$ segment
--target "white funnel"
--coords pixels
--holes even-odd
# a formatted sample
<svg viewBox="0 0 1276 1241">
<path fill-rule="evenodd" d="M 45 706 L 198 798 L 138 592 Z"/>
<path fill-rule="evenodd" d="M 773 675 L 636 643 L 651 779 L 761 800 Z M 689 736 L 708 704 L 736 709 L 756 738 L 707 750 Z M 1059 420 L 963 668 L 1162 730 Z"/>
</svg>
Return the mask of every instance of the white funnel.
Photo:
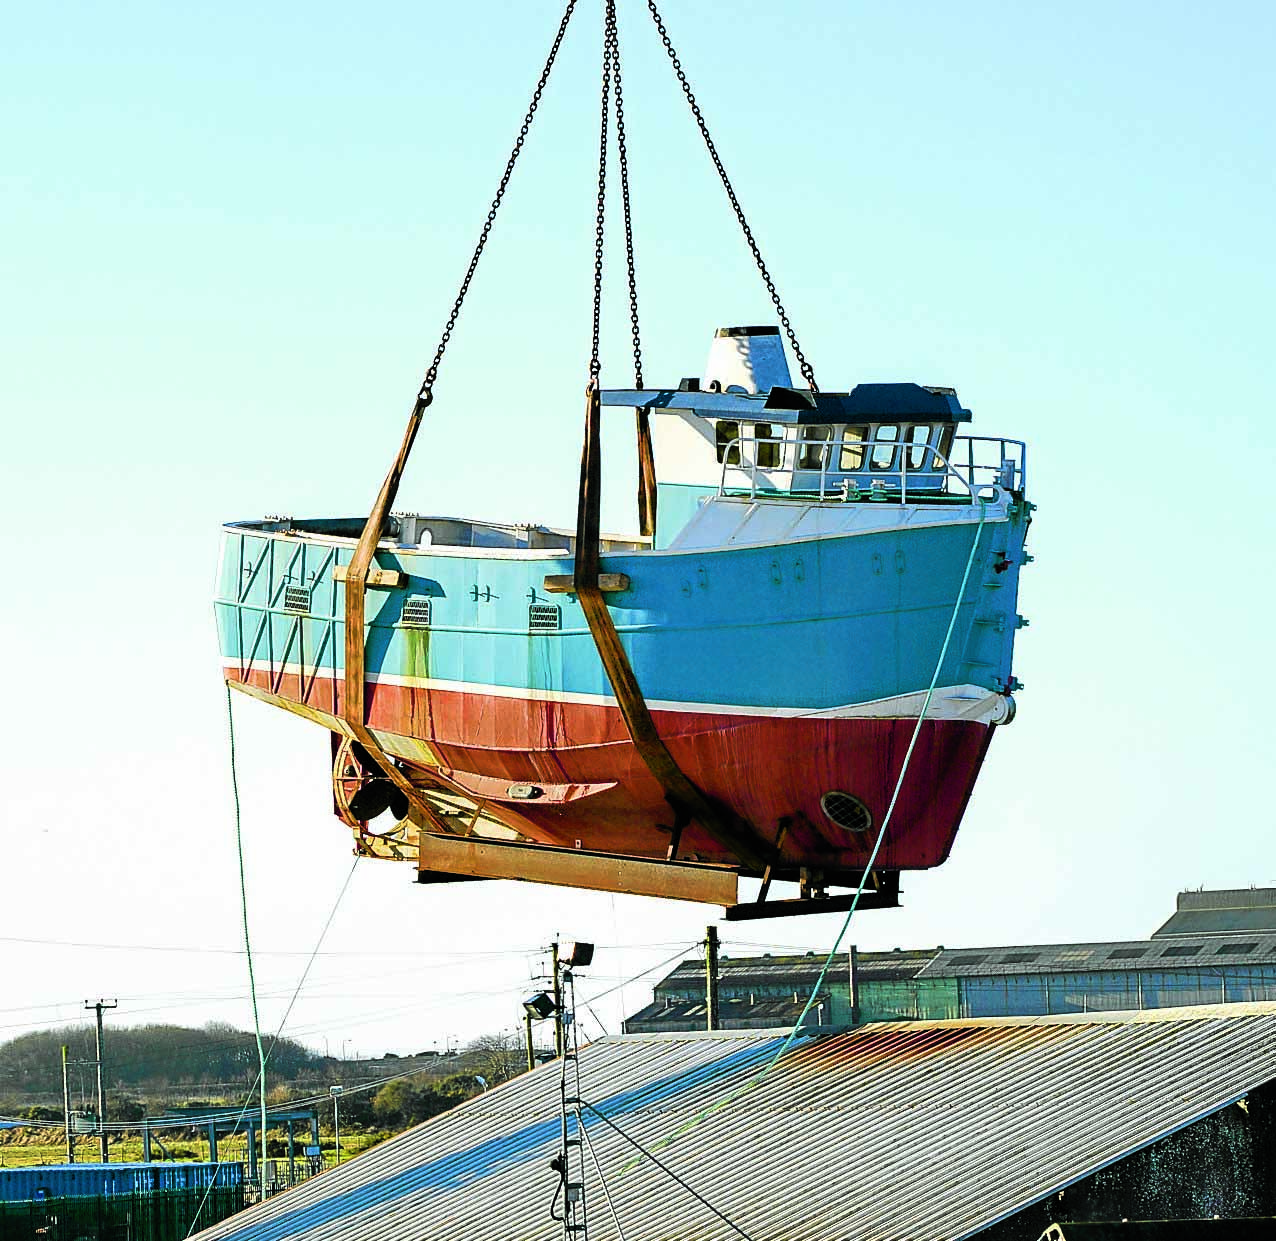
<svg viewBox="0 0 1276 1241">
<path fill-rule="evenodd" d="M 774 386 L 790 386 L 791 380 L 778 328 L 766 326 L 719 327 L 712 342 L 701 387 L 708 391 L 715 383 L 724 391 L 735 389 L 751 393 L 766 392 Z"/>
</svg>

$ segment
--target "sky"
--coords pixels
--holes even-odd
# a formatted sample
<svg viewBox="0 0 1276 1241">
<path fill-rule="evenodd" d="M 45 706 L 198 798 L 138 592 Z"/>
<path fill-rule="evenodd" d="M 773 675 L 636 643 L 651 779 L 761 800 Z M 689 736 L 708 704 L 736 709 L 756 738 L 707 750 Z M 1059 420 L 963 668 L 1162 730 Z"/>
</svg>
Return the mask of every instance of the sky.
<svg viewBox="0 0 1276 1241">
<path fill-rule="evenodd" d="M 1267 431 L 1276 264 L 1271 66 L 1276 13 L 1268 4 L 775 4 L 665 1 L 667 23 L 821 386 L 896 379 L 956 386 L 978 432 L 1026 439 L 1035 518 L 1021 587 L 1018 719 L 998 733 L 949 862 L 904 879 L 902 909 L 857 914 L 847 938 L 863 949 L 1141 938 L 1161 924 L 1180 889 L 1276 884 L 1270 775 L 1275 757 L 1262 684 L 1272 649 L 1273 528 Z M 80 1019 L 85 998 L 119 997 L 110 1021 L 251 1022 L 241 937 L 226 711 L 211 611 L 220 522 L 259 516 L 364 514 L 392 456 L 559 17 L 552 3 L 176 5 L 19 6 L 0 47 L 0 384 L 4 651 L 0 1039 Z M 286 1029 L 320 1051 L 361 1056 L 429 1049 L 511 1026 L 555 936 L 599 943 L 583 1029 L 592 1036 L 647 1000 L 652 969 L 702 939 L 715 908 L 508 883 L 415 887 L 410 866 L 351 861 L 349 833 L 330 816 L 327 736 L 306 723 L 240 698 L 235 713 L 249 912 L 267 1030 L 277 1028 L 326 921 L 332 922 Z M 400 498 L 401 508 L 504 520 L 571 522 L 588 347 L 601 4 L 582 0 L 447 356 Z M 775 318 L 641 3 L 620 0 L 647 381 L 698 374 L 715 327 Z M 721 925 L 725 952 L 828 950 L 842 918 Z M 612 250 L 603 339 L 604 384 L 629 385 L 621 250 Z M 632 529 L 633 450 L 618 427 L 606 444 L 605 526 Z"/>
</svg>

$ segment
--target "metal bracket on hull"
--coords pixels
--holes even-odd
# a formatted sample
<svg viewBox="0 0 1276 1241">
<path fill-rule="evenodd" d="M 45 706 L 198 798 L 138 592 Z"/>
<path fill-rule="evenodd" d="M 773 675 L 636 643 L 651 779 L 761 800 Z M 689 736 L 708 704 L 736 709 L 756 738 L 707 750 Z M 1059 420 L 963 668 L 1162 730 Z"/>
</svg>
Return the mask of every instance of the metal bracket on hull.
<svg viewBox="0 0 1276 1241">
<path fill-rule="evenodd" d="M 423 833 L 419 840 L 418 882 L 429 883 L 471 879 L 517 879 L 585 889 L 686 900 L 726 906 L 732 906 L 738 897 L 738 875 L 733 869 L 693 863 L 664 861 L 551 846 L 453 836 L 441 837 Z"/>
<path fill-rule="evenodd" d="M 728 921 L 742 921 L 821 913 L 847 912 L 853 908 L 857 910 L 894 908 L 899 906 L 899 872 L 873 872 L 867 885 L 857 901 L 854 893 L 833 896 L 809 897 L 773 901 L 763 900 L 732 905 L 725 910 L 724 918 Z"/>
<path fill-rule="evenodd" d="M 775 851 L 742 817 L 706 794 L 683 772 L 660 737 L 611 616 L 600 583 L 600 503 L 601 481 L 600 394 L 595 380 L 586 391 L 586 423 L 581 465 L 573 585 L 635 750 L 662 788 L 673 811 L 695 820 L 718 844 L 727 849 L 748 869 L 760 870 L 772 860 Z"/>
</svg>

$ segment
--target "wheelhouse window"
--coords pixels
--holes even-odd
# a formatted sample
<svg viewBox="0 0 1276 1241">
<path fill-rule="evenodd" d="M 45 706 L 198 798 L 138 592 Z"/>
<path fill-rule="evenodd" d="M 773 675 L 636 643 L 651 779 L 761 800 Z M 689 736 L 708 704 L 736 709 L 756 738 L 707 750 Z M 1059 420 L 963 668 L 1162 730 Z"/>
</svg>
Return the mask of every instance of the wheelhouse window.
<svg viewBox="0 0 1276 1241">
<path fill-rule="evenodd" d="M 928 424 L 912 424 L 907 428 L 908 456 L 908 468 L 912 470 L 933 469 L 934 465 L 931 454 L 928 449 L 932 427 Z"/>
<path fill-rule="evenodd" d="M 948 461 L 952 453 L 956 429 L 954 424 L 946 423 L 939 426 L 937 438 L 937 444 L 938 452 L 944 461 Z M 943 463 L 936 459 L 935 464 L 937 469 L 943 469 Z"/>
<path fill-rule="evenodd" d="M 848 425 L 843 430 L 839 465 L 840 471 L 853 471 L 861 469 L 864 463 L 865 449 L 864 445 L 868 437 L 868 427 L 863 425 Z"/>
<path fill-rule="evenodd" d="M 779 469 L 781 458 L 781 442 L 778 434 L 771 424 L 758 423 L 753 426 L 755 442 L 754 450 L 756 466 L 761 469 Z"/>
<path fill-rule="evenodd" d="M 876 429 L 870 461 L 872 470 L 891 470 L 895 463 L 900 429 L 898 425 L 890 424 L 879 424 Z"/>
<path fill-rule="evenodd" d="M 804 470 L 822 470 L 825 466 L 832 429 L 827 426 L 817 426 L 804 429 L 798 459 L 798 468 Z"/>
<path fill-rule="evenodd" d="M 725 462 L 729 465 L 739 465 L 741 460 L 739 439 L 740 433 L 740 425 L 737 421 L 718 420 L 715 424 L 716 458 L 719 463 Z"/>
</svg>

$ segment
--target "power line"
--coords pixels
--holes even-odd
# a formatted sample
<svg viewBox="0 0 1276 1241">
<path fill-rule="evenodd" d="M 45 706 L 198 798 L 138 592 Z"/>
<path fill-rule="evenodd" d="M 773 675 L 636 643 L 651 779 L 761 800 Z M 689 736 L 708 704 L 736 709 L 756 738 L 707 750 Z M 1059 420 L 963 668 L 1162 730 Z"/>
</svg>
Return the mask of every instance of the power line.
<svg viewBox="0 0 1276 1241">
<path fill-rule="evenodd" d="M 49 939 L 0 935 L 0 942 L 28 946 L 62 947 L 86 950 L 139 951 L 199 955 L 215 955 L 243 957 L 243 948 L 224 948 L 162 944 L 115 943 Z M 540 955 L 544 950 L 542 946 L 498 948 L 481 950 L 402 950 L 378 951 L 378 956 L 384 958 L 482 958 Z M 673 946 L 673 941 L 634 944 L 599 944 L 600 949 L 620 949 L 663 948 Z M 324 959 L 344 957 L 366 959 L 366 950 L 331 950 L 317 954 Z M 255 956 L 306 957 L 310 955 L 306 950 L 255 950 Z"/>
</svg>

